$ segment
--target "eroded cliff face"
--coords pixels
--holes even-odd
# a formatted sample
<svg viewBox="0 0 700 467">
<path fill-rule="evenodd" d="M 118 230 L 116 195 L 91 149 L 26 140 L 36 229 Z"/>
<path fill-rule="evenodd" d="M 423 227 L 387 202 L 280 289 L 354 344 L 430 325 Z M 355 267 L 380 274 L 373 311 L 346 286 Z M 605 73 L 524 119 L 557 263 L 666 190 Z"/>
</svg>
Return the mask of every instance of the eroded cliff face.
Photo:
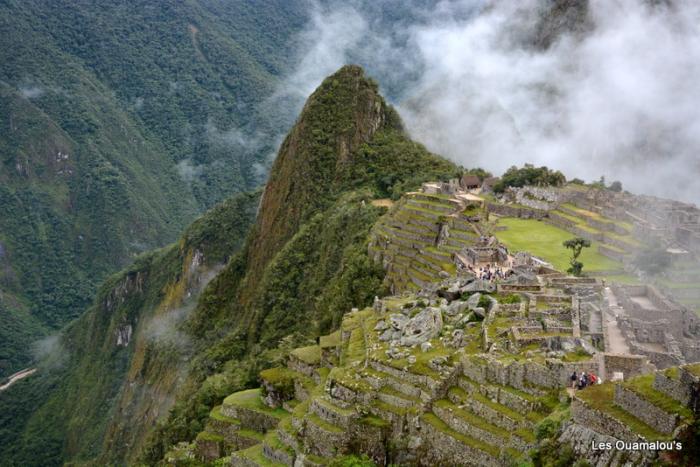
<svg viewBox="0 0 700 467">
<path fill-rule="evenodd" d="M 246 233 L 254 219 L 260 193 L 240 195 L 216 207 L 190 226 L 178 243 L 140 257 L 126 270 L 111 277 L 102 287 L 92 308 L 65 330 L 56 347 L 64 357 L 62 364 L 54 368 L 41 367 L 35 379 L 57 378 L 59 382 L 52 388 L 47 400 L 39 405 L 27 422 L 26 432 L 52 433 L 55 449 L 41 461 L 50 464 L 59 464 L 67 460 L 95 462 L 99 464 L 122 463 L 137 453 L 156 421 L 164 417 L 172 406 L 180 384 L 187 378 L 190 367 L 189 361 L 195 352 L 195 343 L 184 327 L 203 289 L 244 242 Z M 24 436 L 21 448 L 28 453 L 17 458 L 33 459 L 32 455 L 47 438 Z"/>
</svg>

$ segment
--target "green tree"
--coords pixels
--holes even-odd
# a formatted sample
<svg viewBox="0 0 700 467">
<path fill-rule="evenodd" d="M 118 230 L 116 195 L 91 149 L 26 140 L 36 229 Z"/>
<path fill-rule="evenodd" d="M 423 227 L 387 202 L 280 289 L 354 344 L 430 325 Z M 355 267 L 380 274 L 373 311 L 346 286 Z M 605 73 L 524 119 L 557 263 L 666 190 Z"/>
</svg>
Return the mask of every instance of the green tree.
<svg viewBox="0 0 700 467">
<path fill-rule="evenodd" d="M 610 184 L 609 189 L 610 191 L 617 192 L 621 192 L 623 188 L 622 183 L 619 181 L 614 181 Z"/>
<path fill-rule="evenodd" d="M 563 242 L 563 246 L 568 249 L 572 250 L 572 255 L 570 261 L 570 268 L 566 271 L 570 274 L 577 277 L 582 275 L 583 264 L 578 259 L 583 249 L 591 246 L 591 242 L 589 240 L 579 237 L 577 237 Z"/>
<path fill-rule="evenodd" d="M 537 186 L 562 186 L 566 181 L 565 176 L 559 171 L 555 171 L 543 166 L 538 168 L 531 164 L 526 164 L 521 168 L 513 166 L 504 173 L 500 180 L 494 187 L 495 193 L 501 193 L 510 187 Z"/>
</svg>

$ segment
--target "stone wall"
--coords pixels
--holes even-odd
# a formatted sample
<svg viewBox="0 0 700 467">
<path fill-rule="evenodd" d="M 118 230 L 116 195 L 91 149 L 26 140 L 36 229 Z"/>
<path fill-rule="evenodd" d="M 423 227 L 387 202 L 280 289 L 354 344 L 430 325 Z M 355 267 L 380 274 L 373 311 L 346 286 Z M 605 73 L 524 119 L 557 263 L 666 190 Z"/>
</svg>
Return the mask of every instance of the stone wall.
<svg viewBox="0 0 700 467">
<path fill-rule="evenodd" d="M 549 215 L 547 211 L 515 206 L 504 204 L 488 202 L 487 205 L 489 211 L 500 216 L 533 219 L 543 219 Z"/>
<path fill-rule="evenodd" d="M 620 251 L 607 247 L 603 245 L 598 245 L 598 252 L 602 255 L 607 257 L 615 261 L 624 262 L 628 256 L 625 252 Z"/>
<path fill-rule="evenodd" d="M 478 449 L 473 448 L 455 439 L 435 427 L 431 424 L 421 420 L 420 425 L 420 434 L 426 449 L 425 453 L 418 459 L 419 465 L 424 466 L 447 465 L 463 465 L 465 461 L 473 465 L 490 466 L 500 466 L 498 459 L 487 453 Z"/>
<path fill-rule="evenodd" d="M 347 447 L 350 437 L 350 433 L 346 431 L 330 431 L 308 420 L 304 422 L 303 434 L 304 442 L 309 450 L 314 454 L 323 457 L 333 457 L 347 452 Z"/>
<path fill-rule="evenodd" d="M 456 431 L 494 446 L 502 446 L 505 440 L 489 431 L 479 428 L 467 422 L 452 410 L 435 405 L 432 410 L 433 412 L 451 428 Z"/>
<path fill-rule="evenodd" d="M 605 443 L 615 446 L 617 439 L 608 435 L 599 433 L 580 423 L 579 424 L 574 418 L 573 422 L 568 422 L 564 425 L 559 438 L 559 442 L 570 444 L 579 460 L 584 460 L 593 466 L 600 467 L 623 465 L 648 465 L 656 457 L 656 453 L 651 451 L 622 451 L 615 449 L 601 449 L 595 450 L 591 448 L 594 444 L 598 446 Z"/>
<path fill-rule="evenodd" d="M 625 379 L 651 372 L 651 368 L 648 366 L 647 357 L 643 355 L 632 355 L 605 353 L 603 356 L 603 362 L 608 378 L 610 378 L 614 372 L 623 372 Z"/>
<path fill-rule="evenodd" d="M 666 434 L 672 434 L 678 424 L 678 415 L 674 413 L 667 413 L 656 406 L 648 402 L 639 396 L 633 391 L 619 384 L 615 385 L 614 399 L 614 403 L 639 419 L 657 431 Z"/>
<path fill-rule="evenodd" d="M 620 440 L 632 442 L 637 441 L 644 441 L 641 437 L 635 433 L 625 424 L 611 417 L 606 413 L 602 412 L 591 407 L 575 395 L 571 404 L 571 412 L 572 418 L 578 424 L 589 428 L 600 433 L 608 435 Z"/>
<path fill-rule="evenodd" d="M 255 460 L 249 459 L 237 453 L 233 453 L 231 460 L 231 465 L 238 467 L 259 467 L 259 464 Z"/>
<path fill-rule="evenodd" d="M 629 339 L 628 343 L 630 350 L 636 354 L 643 355 L 657 368 L 662 369 L 682 364 L 684 361 L 673 354 L 663 351 L 654 351 L 642 346 L 642 345 L 635 341 Z"/>
<path fill-rule="evenodd" d="M 263 443 L 263 455 L 269 460 L 275 463 L 281 464 L 287 466 L 293 466 L 294 464 L 295 456 L 292 456 L 287 450 L 283 449 L 276 449 L 266 443 Z"/>
<path fill-rule="evenodd" d="M 279 420 L 265 413 L 242 407 L 223 404 L 221 408 L 221 413 L 226 416 L 240 420 L 242 426 L 256 431 L 263 432 L 268 430 L 277 426 Z"/>
<path fill-rule="evenodd" d="M 349 414 L 344 410 L 335 408 L 331 402 L 318 398 L 314 398 L 309 408 L 310 411 L 317 414 L 320 418 L 334 425 L 342 427 L 346 429 L 351 426 L 353 421 L 358 415 L 354 412 Z"/>
<path fill-rule="evenodd" d="M 691 386 L 682 383 L 680 379 L 676 379 L 668 377 L 662 372 L 657 372 L 653 385 L 654 389 L 663 393 L 674 399 L 684 405 L 689 405 L 691 398 Z"/>
<path fill-rule="evenodd" d="M 316 367 L 308 364 L 295 357 L 295 356 L 290 354 L 289 359 L 287 363 L 287 367 L 291 370 L 296 371 L 305 375 L 312 378 L 316 376 Z"/>
</svg>

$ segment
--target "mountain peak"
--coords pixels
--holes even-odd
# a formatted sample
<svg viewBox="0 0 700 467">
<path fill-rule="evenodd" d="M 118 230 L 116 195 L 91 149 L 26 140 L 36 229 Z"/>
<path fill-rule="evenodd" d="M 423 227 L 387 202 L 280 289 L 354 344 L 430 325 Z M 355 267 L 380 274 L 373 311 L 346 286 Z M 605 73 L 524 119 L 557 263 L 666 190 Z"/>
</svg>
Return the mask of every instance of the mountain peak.
<svg viewBox="0 0 700 467">
<path fill-rule="evenodd" d="M 331 200 L 343 168 L 352 163 L 352 155 L 362 144 L 370 141 L 375 133 L 387 125 L 398 125 L 395 114 L 379 93 L 377 84 L 366 76 L 363 69 L 356 65 L 346 65 L 325 79 L 308 99 L 298 119 L 281 146 L 263 194 L 253 242 L 249 251 L 249 263 L 261 269 L 295 232 L 302 221 Z"/>
</svg>

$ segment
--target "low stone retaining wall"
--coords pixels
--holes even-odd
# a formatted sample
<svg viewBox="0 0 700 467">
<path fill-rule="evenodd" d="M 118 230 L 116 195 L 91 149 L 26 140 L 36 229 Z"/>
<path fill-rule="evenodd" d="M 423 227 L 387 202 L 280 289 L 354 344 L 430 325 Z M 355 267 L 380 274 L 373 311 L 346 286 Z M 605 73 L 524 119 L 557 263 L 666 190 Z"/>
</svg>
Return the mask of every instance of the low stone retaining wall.
<svg viewBox="0 0 700 467">
<path fill-rule="evenodd" d="M 607 377 L 610 378 L 614 372 L 622 372 L 625 379 L 640 375 L 649 372 L 646 355 L 633 355 L 606 353 L 603 356 L 603 363 L 606 370 Z"/>
<path fill-rule="evenodd" d="M 497 289 L 499 293 L 510 293 L 533 292 L 541 292 L 542 288 L 540 285 L 534 285 L 512 284 L 498 284 Z"/>
<path fill-rule="evenodd" d="M 501 216 L 531 219 L 542 219 L 548 216 L 548 212 L 546 211 L 514 206 L 488 202 L 487 206 L 490 212 Z"/>
<path fill-rule="evenodd" d="M 246 458 L 239 454 L 234 453 L 231 458 L 231 465 L 237 467 L 259 467 L 259 465 L 256 461 Z"/>
<path fill-rule="evenodd" d="M 279 421 L 278 419 L 268 414 L 247 408 L 223 404 L 221 408 L 221 413 L 226 416 L 240 420 L 242 426 L 256 431 L 263 432 L 275 427 L 276 427 Z"/>
<path fill-rule="evenodd" d="M 430 390 L 434 397 L 437 390 L 441 389 L 442 383 L 424 375 L 419 375 L 405 371 L 399 370 L 379 362 L 372 360 L 369 365 L 376 370 L 386 373 L 400 380 L 404 380 L 411 384 L 424 387 Z"/>
<path fill-rule="evenodd" d="M 507 416 L 502 413 L 479 401 L 471 398 L 464 400 L 456 396 L 450 395 L 449 399 L 457 405 L 463 405 L 469 408 L 476 415 L 486 420 L 490 423 L 506 430 L 513 431 L 521 427 L 520 423 Z"/>
<path fill-rule="evenodd" d="M 665 412 L 642 398 L 633 391 L 618 384 L 615 386 L 614 399 L 614 403 L 628 412 L 638 418 L 657 431 L 666 434 L 672 434 L 678 424 L 678 415 Z"/>
<path fill-rule="evenodd" d="M 322 419 L 333 425 L 339 426 L 347 429 L 351 424 L 353 420 L 357 415 L 354 413 L 350 415 L 346 415 L 339 410 L 335 410 L 332 403 L 327 401 L 325 403 L 316 398 L 311 402 L 310 411 L 317 414 Z"/>
<path fill-rule="evenodd" d="M 496 447 L 503 446 L 506 440 L 490 432 L 475 426 L 467 422 L 451 410 L 436 406 L 433 407 L 433 412 L 452 429 L 456 431 Z"/>
<path fill-rule="evenodd" d="M 606 466 L 629 465 L 650 465 L 650 461 L 656 457 L 655 452 L 647 451 L 623 451 L 615 449 L 601 449 L 595 450 L 590 448 L 594 445 L 599 446 L 602 444 L 607 443 L 614 447 L 617 439 L 608 435 L 599 433 L 582 424 L 578 423 L 574 420 L 565 424 L 559 439 L 560 442 L 570 444 L 578 458 L 587 461 L 590 465 L 602 467 Z"/>
<path fill-rule="evenodd" d="M 283 449 L 276 449 L 272 447 L 266 443 L 263 443 L 263 455 L 268 459 L 274 462 L 285 465 L 291 467 L 294 465 L 295 456 L 291 455 L 287 450 Z"/>
<path fill-rule="evenodd" d="M 313 378 L 316 371 L 316 367 L 308 364 L 304 362 L 292 355 L 290 355 L 287 363 L 287 367 L 291 370 L 296 371 L 305 375 Z"/>
<path fill-rule="evenodd" d="M 609 248 L 603 245 L 598 245 L 598 252 L 602 255 L 616 261 L 623 262 L 627 256 L 626 253 Z"/>
<path fill-rule="evenodd" d="M 427 448 L 425 455 L 418 460 L 420 466 L 451 465 L 462 465 L 466 462 L 473 465 L 492 466 L 496 467 L 500 465 L 498 459 L 487 453 L 478 449 L 473 448 L 453 438 L 447 434 L 435 428 L 431 424 L 421 420 L 420 424 L 421 428 L 421 436 L 424 440 L 424 444 Z"/>
<path fill-rule="evenodd" d="M 350 434 L 345 431 L 338 432 L 327 430 L 306 419 L 304 426 L 304 438 L 312 453 L 324 457 L 333 457 L 345 453 Z"/>
<path fill-rule="evenodd" d="M 603 412 L 594 409 L 576 396 L 574 396 L 571 406 L 572 419 L 578 424 L 585 426 L 600 433 L 608 435 L 620 440 L 632 442 L 637 441 L 643 441 L 645 440 L 635 433 L 625 424 Z"/>
<path fill-rule="evenodd" d="M 200 438 L 196 440 L 195 447 L 197 458 L 205 462 L 210 462 L 223 456 L 223 443 L 221 440 L 207 439 Z"/>
</svg>

